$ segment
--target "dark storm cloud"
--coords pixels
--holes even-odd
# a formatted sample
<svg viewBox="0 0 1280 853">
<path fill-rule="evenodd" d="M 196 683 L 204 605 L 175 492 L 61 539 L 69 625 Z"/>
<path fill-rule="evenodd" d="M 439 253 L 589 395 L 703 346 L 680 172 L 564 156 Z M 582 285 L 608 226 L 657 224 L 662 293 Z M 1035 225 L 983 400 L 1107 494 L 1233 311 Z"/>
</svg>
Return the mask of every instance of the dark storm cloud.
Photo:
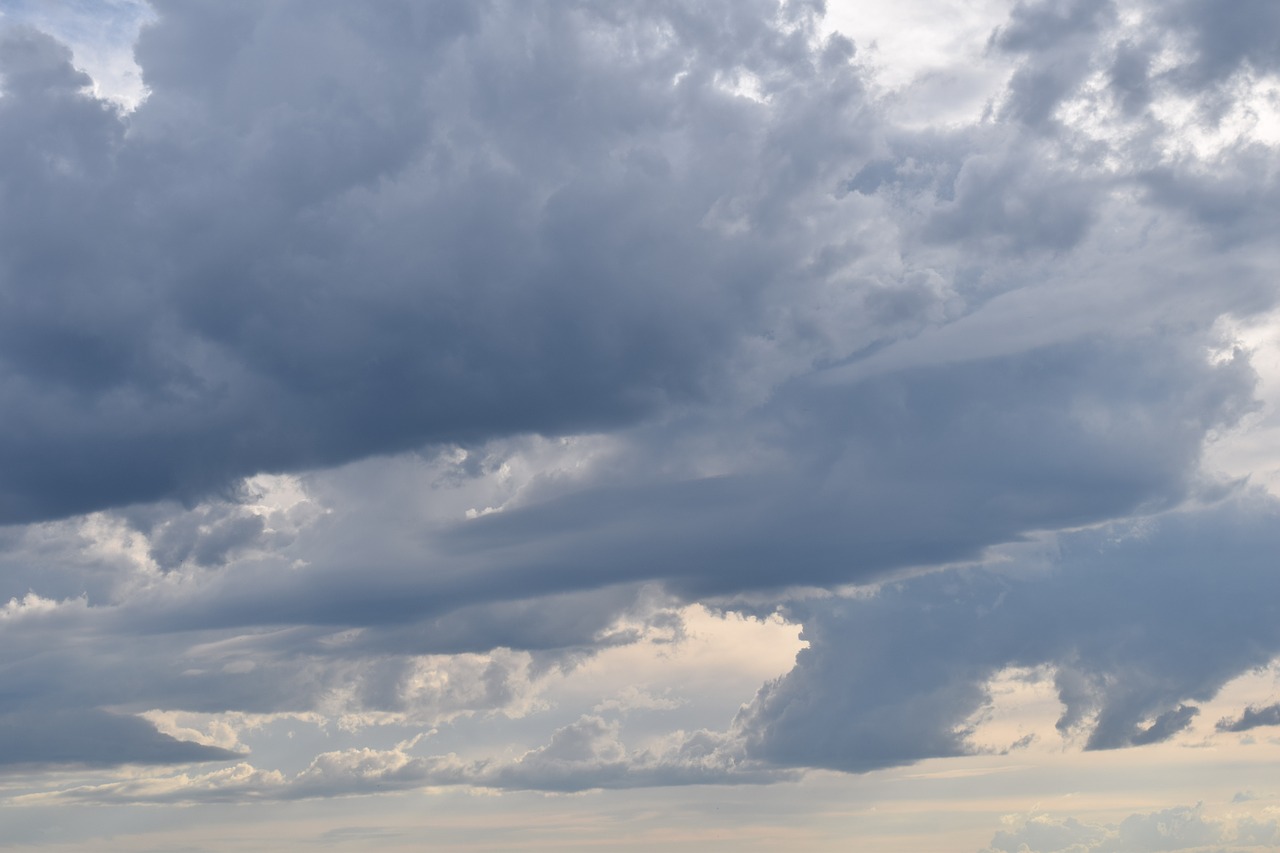
<svg viewBox="0 0 1280 853">
<path fill-rule="evenodd" d="M 861 94 L 846 42 L 811 51 L 812 17 L 800 3 L 780 11 L 764 2 L 604 10 L 589 4 L 318 4 L 162 3 L 136 49 L 151 96 L 124 117 L 83 92 L 88 78 L 70 68 L 67 49 L 30 30 L 6 29 L 3 69 L 4 219 L 0 219 L 3 401 L 11 416 L 0 433 L 0 518 L 24 521 L 173 495 L 191 499 L 256 471 L 306 468 L 419 445 L 533 431 L 574 432 L 629 423 L 667 402 L 703 398 L 743 338 L 764 332 L 761 295 L 785 276 L 793 287 L 809 248 L 788 211 L 813 193 L 827 193 L 832 154 L 856 158 Z M 768 107 L 725 90 L 741 74 L 754 75 L 773 104 Z"/>
<path fill-rule="evenodd" d="M 899 571 L 979 559 L 990 546 L 1212 498 L 1199 469 L 1204 440 L 1248 411 L 1255 377 L 1243 352 L 1222 358 L 1214 320 L 1272 306 L 1273 149 L 1244 142 L 1202 159 L 1160 154 L 1172 134 L 1146 112 L 1153 100 L 1202 80 L 1210 91 L 1265 49 L 1219 36 L 1194 3 L 1173 6 L 1166 23 L 1201 36 L 1192 69 L 1152 76 L 1150 60 L 1169 32 L 1117 46 L 1110 2 L 1019 3 L 989 49 L 1013 64 L 1011 82 L 983 121 L 956 128 L 899 129 L 866 93 L 852 42 L 816 37 L 817 4 L 763 0 L 652 4 L 195 2 L 162 4 L 136 49 L 151 96 L 127 117 L 89 96 L 64 47 L 33 30 L 5 29 L 0 76 L 0 520 L 14 522 L 114 507 L 102 516 L 1 529 L 7 693 L 0 708 L 16 731 L 28 711 L 122 727 L 119 750 L 47 736 L 48 761 L 119 762 L 213 757 L 97 710 L 311 711 L 345 691 L 339 713 L 398 712 L 423 725 L 518 704 L 535 674 L 672 625 L 674 602 L 885 580 Z M 966 751 L 964 720 L 987 701 L 986 679 L 1004 666 L 1056 665 L 1066 730 L 1088 721 L 1095 749 L 1159 741 L 1179 731 L 1221 681 L 1279 651 L 1264 596 L 1243 594 L 1241 577 L 1269 589 L 1270 512 L 1245 503 L 1159 521 L 1162 539 L 1072 533 L 1059 571 L 1036 581 L 982 571 L 905 581 L 867 599 L 792 604 L 811 644 L 789 676 L 765 689 L 731 734 L 689 736 L 671 756 L 627 754 L 607 720 L 584 718 L 517 763 L 464 765 L 387 753 L 379 778 L 392 788 L 450 783 L 557 789 L 777 777 L 781 766 L 866 769 Z M 496 476 L 485 455 L 514 435 L 602 433 L 612 455 L 571 476 L 537 476 L 489 516 L 421 512 L 410 491 L 443 488 L 424 479 L 397 493 L 369 457 L 458 445 L 469 454 L 448 475 L 462 485 Z M 362 458 L 374 474 L 330 473 L 330 502 L 264 514 L 237 482 L 259 471 L 306 471 Z M 1092 103 L 1121 101 L 1136 132 L 1116 143 L 1084 139 L 1059 114 L 1095 71 L 1116 82 Z M 359 754 L 322 760 L 281 798 L 361 791 Z M 449 691 L 415 694 L 420 655 L 465 653 Z M 207 781 L 231 800 L 269 781 L 227 773 Z M 1234 612 L 1233 646 L 1219 633 L 1222 612 Z"/>
<path fill-rule="evenodd" d="M 863 771 L 929 758 L 970 753 L 971 717 L 988 703 L 987 680 L 1006 667 L 1051 667 L 1063 711 L 1058 726 L 1065 733 L 1084 730 L 1087 749 L 1108 749 L 1162 742 L 1188 726 L 1200 710 L 1192 703 L 1207 701 L 1230 679 L 1263 665 L 1280 653 L 1274 556 L 1280 543 L 1280 510 L 1273 499 L 1255 496 L 1124 526 L 1060 535 L 1046 570 L 1019 565 L 1029 552 L 1005 567 L 933 574 L 885 587 L 862 598 L 806 601 L 792 606 L 791 617 L 803 622 L 810 648 L 800 651 L 794 671 L 764 688 L 739 721 L 748 739 L 748 754 L 783 764 Z"/>
<path fill-rule="evenodd" d="M 3 53 L 5 182 L 0 357 L 7 420 L 0 436 L 0 514 L 11 520 L 47 517 L 168 496 L 193 499 L 257 471 L 303 469 L 421 445 L 528 432 L 576 432 L 627 425 L 677 402 L 713 397 L 750 341 L 811 338 L 796 310 L 840 272 L 836 262 L 876 251 L 839 233 L 871 210 L 831 194 L 881 148 L 879 119 L 866 102 L 847 39 L 812 46 L 815 6 L 754 2 L 602 9 L 589 5 L 442 3 L 421 5 L 187 3 L 161 6 L 136 49 L 151 96 L 125 118 L 83 92 L 88 79 L 70 68 L 68 51 L 36 32 L 10 28 Z M 996 136 L 943 142 L 930 167 L 943 176 L 922 233 L 935 242 L 993 241 L 994 248 L 1071 250 L 1096 219 L 1101 187 L 1032 145 Z M 1021 3 L 991 44 L 1022 59 L 1008 109 L 1045 116 L 1079 81 L 1065 76 L 1048 95 L 1022 91 L 1042 63 L 1079 70 L 1106 60 L 1103 35 L 1114 19 L 1106 2 Z M 1188 175 L 1149 172 L 1155 203 L 1221 209 L 1235 222 L 1267 206 L 1252 169 L 1239 190 L 1197 189 Z M 1203 52 L 1224 68 L 1231 55 L 1194 3 L 1181 5 L 1171 22 L 1205 32 Z M 734 83 L 757 87 L 767 105 L 727 91 Z M 1240 63 L 1259 52 L 1241 42 Z"/>
</svg>

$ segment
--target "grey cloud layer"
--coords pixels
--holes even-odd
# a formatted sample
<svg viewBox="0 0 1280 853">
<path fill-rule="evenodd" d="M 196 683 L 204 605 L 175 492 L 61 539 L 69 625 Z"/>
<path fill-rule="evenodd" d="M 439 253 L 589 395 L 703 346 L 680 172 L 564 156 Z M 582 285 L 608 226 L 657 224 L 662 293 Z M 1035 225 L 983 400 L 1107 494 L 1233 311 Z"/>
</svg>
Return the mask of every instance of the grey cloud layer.
<svg viewBox="0 0 1280 853">
<path fill-rule="evenodd" d="M 818 3 L 764 1 L 644 4 L 441 2 L 428 3 L 162 3 L 136 50 L 151 96 L 127 116 L 88 96 L 65 48 L 34 30 L 7 28 L 0 51 L 0 408 L 0 520 L 7 521 L 0 592 L 12 700 L 0 700 L 0 736 L 15 738 L 37 708 L 47 761 L 182 761 L 229 756 L 144 732 L 103 710 L 308 711 L 343 686 L 350 711 L 396 712 L 424 725 L 519 704 L 538 672 L 672 625 L 671 604 L 703 598 L 778 602 L 784 588 L 878 582 L 899 570 L 978 560 L 987 548 L 1028 536 L 1222 500 L 1232 490 L 1200 472 L 1203 441 L 1250 410 L 1254 376 L 1245 353 L 1226 354 L 1214 321 L 1274 305 L 1275 146 L 1243 139 L 1203 156 L 1169 152 L 1185 131 L 1213 131 L 1252 73 L 1272 69 L 1268 4 L 1241 3 L 1219 18 L 1202 2 L 1146 8 L 1157 28 L 1134 42 L 1111 2 L 1019 3 L 987 47 L 1015 70 L 981 122 L 923 129 L 895 125 L 891 104 L 870 99 L 852 42 L 817 38 Z M 548 789 L 757 778 L 797 765 L 862 770 L 967 751 L 962 723 L 987 700 L 985 680 L 1004 666 L 1055 666 L 1068 729 L 1088 720 L 1093 748 L 1139 745 L 1175 734 L 1224 680 L 1280 651 L 1261 589 L 1272 588 L 1274 509 L 1238 498 L 1215 509 L 1163 518 L 1159 536 L 1103 546 L 1101 532 L 1068 535 L 1056 573 L 1033 582 L 986 571 L 911 580 L 865 600 L 791 603 L 811 643 L 792 673 L 763 691 L 728 734 L 691 736 L 676 758 L 628 755 L 606 722 L 586 717 L 515 767 L 386 756 L 401 786 L 453 782 Z M 526 434 L 604 434 L 611 450 L 578 473 L 537 477 L 497 513 L 470 520 L 424 512 L 414 496 L 491 478 L 505 446 Z M 435 473 L 395 490 L 378 467 L 309 477 L 333 499 L 262 515 L 236 483 L 260 471 L 302 471 L 414 449 Z M 490 653 L 457 661 L 458 692 L 413 693 L 421 655 Z M 310 795 L 309 783 L 225 770 L 207 781 L 226 797 L 263 783 L 283 797 Z M 1192 99 L 1197 115 L 1174 126 L 1152 107 L 1171 92 Z M 1177 68 L 1152 71 L 1153 56 L 1179 38 L 1196 48 Z M 57 742 L 56 728 L 118 743 Z M 431 448 L 466 446 L 456 465 Z M 1269 720 L 1261 708 L 1232 726 Z"/>
</svg>

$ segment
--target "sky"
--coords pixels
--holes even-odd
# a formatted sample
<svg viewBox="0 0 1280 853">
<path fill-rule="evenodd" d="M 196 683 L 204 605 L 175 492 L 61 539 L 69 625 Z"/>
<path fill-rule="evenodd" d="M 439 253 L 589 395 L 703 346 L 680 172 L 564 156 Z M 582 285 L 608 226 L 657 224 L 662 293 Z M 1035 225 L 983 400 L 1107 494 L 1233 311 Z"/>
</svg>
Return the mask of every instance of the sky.
<svg viewBox="0 0 1280 853">
<path fill-rule="evenodd" d="M 335 0 L 0 0 L 0 848 L 37 851 L 772 850 L 1011 853 L 1276 850 L 1280 845 L 1280 24 L 1273 0 L 649 0 L 390 0 L 368 5 Z"/>
</svg>

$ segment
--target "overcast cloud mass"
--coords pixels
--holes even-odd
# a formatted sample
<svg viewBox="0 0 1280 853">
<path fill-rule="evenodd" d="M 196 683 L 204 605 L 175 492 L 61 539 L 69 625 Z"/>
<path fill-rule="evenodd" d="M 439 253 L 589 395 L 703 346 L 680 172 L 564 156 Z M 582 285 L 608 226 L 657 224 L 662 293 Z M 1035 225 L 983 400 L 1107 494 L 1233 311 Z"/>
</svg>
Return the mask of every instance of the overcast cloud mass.
<svg viewBox="0 0 1280 853">
<path fill-rule="evenodd" d="M 483 808 L 513 816 L 526 792 L 597 791 L 572 806 L 588 815 L 618 788 L 655 798 L 763 786 L 868 804 L 917 764 L 923 780 L 1019 771 L 1062 780 L 1035 802 L 1104 784 L 1080 769 L 1185 761 L 1274 762 L 1280 719 L 1280 414 L 1280 5 L 1269 0 L 994 0 L 966 3 L 773 0 L 596 3 L 589 0 L 244 0 L 7 3 L 0 5 L 0 818 L 0 844 L 84 843 L 105 833 L 175 831 L 158 807 L 258 803 L 262 820 L 300 821 L 305 801 L 340 799 L 364 829 L 324 841 L 360 850 L 414 843 L 382 809 L 474 789 L 502 793 Z M 1092 806 L 991 805 L 991 819 L 925 837 L 866 823 L 829 837 L 750 836 L 767 849 L 887 849 L 1088 850 L 1275 849 L 1280 793 L 1214 777 L 1201 791 Z M 155 836 L 218 849 L 308 849 L 315 835 L 215 844 L 189 809 L 190 835 Z M 943 796 L 970 803 L 987 782 Z"/>
</svg>

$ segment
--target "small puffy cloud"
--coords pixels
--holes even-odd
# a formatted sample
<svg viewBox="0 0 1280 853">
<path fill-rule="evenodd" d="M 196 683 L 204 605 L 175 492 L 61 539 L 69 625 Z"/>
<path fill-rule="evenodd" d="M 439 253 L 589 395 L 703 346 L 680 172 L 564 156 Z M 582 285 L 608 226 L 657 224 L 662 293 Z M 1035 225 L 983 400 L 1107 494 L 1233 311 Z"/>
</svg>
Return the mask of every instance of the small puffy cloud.
<svg viewBox="0 0 1280 853">
<path fill-rule="evenodd" d="M 1264 706 L 1246 708 L 1237 719 L 1226 718 L 1219 720 L 1216 725 L 1217 731 L 1232 732 L 1241 732 L 1264 726 L 1280 726 L 1280 703 Z"/>
</svg>

